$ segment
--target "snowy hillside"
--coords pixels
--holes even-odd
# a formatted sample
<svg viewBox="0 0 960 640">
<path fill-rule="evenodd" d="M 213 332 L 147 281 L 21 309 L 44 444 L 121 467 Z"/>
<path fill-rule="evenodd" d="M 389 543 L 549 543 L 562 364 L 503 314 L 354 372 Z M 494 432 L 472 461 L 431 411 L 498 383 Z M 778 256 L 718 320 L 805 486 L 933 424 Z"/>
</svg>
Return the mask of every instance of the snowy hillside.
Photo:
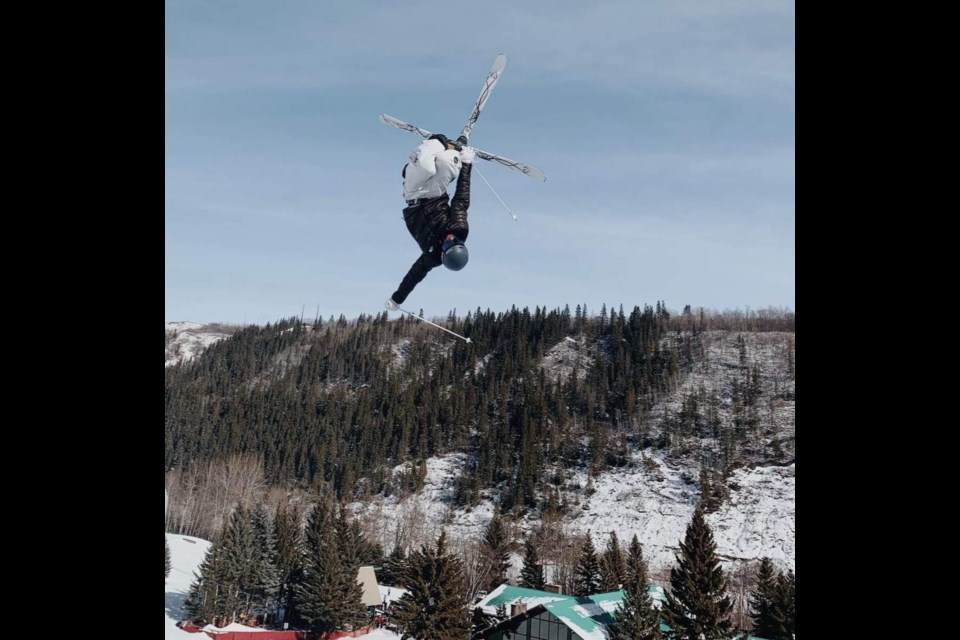
<svg viewBox="0 0 960 640">
<path fill-rule="evenodd" d="M 165 537 L 170 548 L 171 562 L 171 572 L 165 583 L 165 639 L 182 639 L 203 640 L 203 636 L 185 632 L 176 627 L 176 622 L 184 619 L 183 605 L 194 577 L 194 571 L 198 569 L 210 545 L 210 541 L 167 533 Z"/>
<path fill-rule="evenodd" d="M 648 470 L 637 457 L 635 467 L 609 472 L 594 481 L 595 494 L 581 499 L 566 519 L 569 533 L 584 533 L 589 529 L 598 548 L 603 550 L 610 531 L 615 531 L 623 544 L 637 534 L 653 572 L 674 563 L 674 555 L 693 514 L 698 494 L 697 486 L 683 481 L 684 470 L 672 467 L 654 455 L 657 471 Z M 753 560 L 765 556 L 771 557 L 779 566 L 795 569 L 795 463 L 787 467 L 768 467 L 737 470 L 732 477 L 737 488 L 718 511 L 706 517 L 714 532 L 719 554 L 725 559 Z M 411 526 L 415 537 L 434 538 L 444 525 L 452 538 L 479 539 L 493 514 L 493 503 L 487 500 L 471 510 L 451 510 L 448 501 L 453 495 L 454 482 L 463 463 L 464 453 L 428 459 L 425 487 L 421 492 L 399 503 L 393 497 L 365 505 L 353 504 L 356 513 L 370 515 L 389 524 L 384 528 L 381 543 L 389 549 L 397 525 Z M 527 518 L 521 523 L 525 532 L 536 528 L 538 520 Z M 573 481 L 586 487 L 586 473 L 580 473 Z"/>
<path fill-rule="evenodd" d="M 231 335 L 236 331 L 237 327 L 222 325 L 207 325 L 191 322 L 171 322 L 165 324 L 165 366 L 169 366 L 190 360 L 198 355 L 209 346 Z"/>
<path fill-rule="evenodd" d="M 658 403 L 648 417 L 648 437 L 655 439 L 663 429 L 664 421 L 676 419 L 685 398 L 695 395 L 714 401 L 723 428 L 733 428 L 732 390 L 748 367 L 760 372 L 759 428 L 740 448 L 741 464 L 726 481 L 730 496 L 716 512 L 707 515 L 718 545 L 718 553 L 726 560 L 755 560 L 768 555 L 779 567 L 795 569 L 795 383 L 793 376 L 795 334 L 716 332 L 704 335 L 704 357 L 684 378 L 678 389 Z M 654 575 L 674 563 L 674 556 L 699 498 L 698 476 L 702 459 L 721 456 L 717 439 L 686 437 L 669 447 L 632 450 L 630 465 L 609 469 L 590 482 L 585 471 L 565 472 L 563 494 L 571 508 L 564 518 L 568 535 L 590 532 L 598 549 L 603 549 L 612 530 L 625 545 L 635 533 L 643 546 Z M 398 503 L 395 496 L 353 506 L 356 514 L 389 523 L 380 542 L 389 550 L 397 526 L 403 526 L 419 541 L 434 538 L 444 526 L 453 537 L 479 540 L 492 515 L 495 490 L 484 491 L 486 499 L 471 509 L 451 509 L 454 484 L 468 457 L 464 452 L 428 459 L 425 486 L 419 493 Z M 586 354 L 583 346 L 568 340 L 545 352 L 543 366 L 550 376 L 569 375 L 574 366 L 597 353 Z M 538 519 L 527 517 L 520 523 L 524 534 L 538 527 Z"/>
</svg>

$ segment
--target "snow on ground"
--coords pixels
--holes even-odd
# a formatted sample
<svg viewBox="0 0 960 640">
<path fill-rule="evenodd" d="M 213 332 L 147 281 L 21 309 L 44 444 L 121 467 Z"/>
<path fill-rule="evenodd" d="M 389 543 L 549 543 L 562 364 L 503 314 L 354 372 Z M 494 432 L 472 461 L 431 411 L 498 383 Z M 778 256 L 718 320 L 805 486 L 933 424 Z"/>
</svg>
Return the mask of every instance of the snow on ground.
<svg viewBox="0 0 960 640">
<path fill-rule="evenodd" d="M 721 401 L 720 416 L 724 424 L 729 426 L 732 422 L 732 400 L 734 383 L 743 381 L 744 375 L 737 338 L 742 336 L 745 346 L 745 365 L 752 370 L 755 365 L 759 367 L 762 390 L 758 411 L 764 430 L 762 441 L 750 443 L 749 449 L 763 449 L 763 443 L 775 438 L 780 441 L 779 445 L 788 460 L 795 457 L 795 381 L 789 375 L 789 359 L 795 356 L 795 349 L 791 350 L 790 345 L 795 342 L 795 333 L 783 332 L 762 332 L 708 331 L 701 335 L 706 357 L 698 361 L 684 378 L 679 390 L 657 404 L 651 415 L 662 415 L 665 410 L 672 416 L 679 414 L 684 398 L 701 390 Z M 703 440 L 702 445 L 715 448 L 715 444 Z"/>
<path fill-rule="evenodd" d="M 690 521 L 699 495 L 698 486 L 684 481 L 689 472 L 670 465 L 657 453 L 647 456 L 657 465 L 655 469 L 646 469 L 638 453 L 634 466 L 610 471 L 593 480 L 594 493 L 588 497 L 582 493 L 566 519 L 570 534 L 590 532 L 599 551 L 605 548 L 611 530 L 616 532 L 622 546 L 627 544 L 636 533 L 653 572 L 675 563 L 674 555 Z M 779 566 L 795 569 L 795 463 L 787 467 L 762 467 L 736 470 L 730 478 L 730 499 L 716 513 L 708 514 L 707 520 L 713 530 L 719 553 L 725 560 L 755 560 L 767 555 Z M 449 505 L 455 480 L 464 464 L 465 453 L 427 459 L 427 472 L 424 490 L 399 502 L 394 496 L 364 505 L 352 504 L 355 513 L 372 517 L 383 524 L 381 544 L 391 549 L 396 527 L 403 526 L 419 544 L 434 540 L 442 528 L 446 528 L 449 539 L 480 539 L 493 513 L 493 503 L 485 501 L 470 510 L 452 510 Z M 573 474 L 571 482 L 584 488 L 587 483 L 586 472 Z M 537 526 L 537 520 L 525 520 L 522 528 L 528 532 Z"/>
<path fill-rule="evenodd" d="M 196 538 L 166 533 L 165 537 L 170 548 L 171 572 L 165 583 L 165 639 L 182 639 L 203 640 L 195 634 L 183 631 L 176 626 L 176 622 L 184 618 L 183 604 L 194 578 L 194 573 L 202 562 L 210 545 L 209 541 Z"/>
<path fill-rule="evenodd" d="M 554 383 L 561 378 L 568 381 L 576 368 L 579 381 L 584 379 L 594 363 L 594 358 L 587 354 L 587 348 L 569 336 L 547 350 L 544 354 L 541 366 Z"/>
<path fill-rule="evenodd" d="M 401 588 L 392 586 L 378 585 L 381 598 L 381 602 L 385 601 L 388 605 L 400 599 L 406 592 L 406 590 Z"/>
<path fill-rule="evenodd" d="M 208 624 L 202 628 L 202 631 L 213 633 L 242 632 L 264 632 L 269 630 L 250 626 L 249 626 L 238 623 L 231 623 L 223 627 L 218 627 L 212 624 Z"/>
<path fill-rule="evenodd" d="M 216 330 L 202 324 L 191 322 L 171 322 L 165 324 L 165 332 L 173 338 L 165 345 L 165 366 L 170 366 L 193 359 L 209 346 L 231 335 L 230 332 Z"/>
<path fill-rule="evenodd" d="M 463 510 L 452 510 L 449 506 L 454 494 L 454 482 L 469 457 L 463 452 L 428 459 L 426 477 L 421 491 L 400 501 L 394 496 L 372 500 L 366 504 L 357 502 L 350 505 L 355 515 L 370 518 L 384 525 L 379 528 L 380 537 L 378 541 L 387 549 L 392 549 L 396 527 L 401 526 L 409 532 L 417 547 L 425 542 L 433 543 L 442 526 L 447 527 L 449 539 L 454 542 L 459 538 L 480 536 L 493 514 L 493 504 L 485 502 L 469 511 Z M 393 471 L 399 472 L 409 467 L 400 464 Z"/>
<path fill-rule="evenodd" d="M 634 468 L 611 471 L 594 480 L 595 493 L 581 502 L 570 518 L 570 532 L 585 533 L 589 530 L 598 550 L 606 547 L 610 531 L 615 531 L 622 546 L 627 544 L 636 534 L 653 571 L 675 563 L 674 556 L 690 522 L 699 495 L 698 486 L 684 482 L 683 472 L 654 457 L 663 481 L 644 471 L 642 464 Z M 765 467 L 753 469 L 739 469 L 732 474 L 730 498 L 718 511 L 707 515 L 707 521 L 713 531 L 718 553 L 724 559 L 755 560 L 767 555 L 779 566 L 795 569 L 795 463 L 787 467 Z M 579 481 L 586 484 L 586 474 L 580 473 Z"/>
<path fill-rule="evenodd" d="M 165 537 L 170 548 L 171 562 L 171 572 L 165 583 L 165 640 L 203 640 L 208 637 L 206 634 L 188 633 L 177 627 L 176 622 L 184 618 L 183 605 L 194 577 L 194 572 L 199 570 L 199 566 L 210 546 L 210 541 L 167 533 Z M 378 629 L 361 637 L 365 640 L 400 640 L 400 635 L 385 629 Z M 212 631 L 265 631 L 236 623 L 232 623 L 220 629 L 209 624 L 205 629 Z M 401 597 L 405 591 L 399 588 L 380 586 L 381 597 L 391 602 Z"/>
<path fill-rule="evenodd" d="M 392 355 L 392 357 L 389 363 L 390 368 L 401 370 L 405 367 L 408 360 L 411 348 L 411 339 L 405 338 L 395 343 L 388 345 L 387 347 Z"/>
</svg>

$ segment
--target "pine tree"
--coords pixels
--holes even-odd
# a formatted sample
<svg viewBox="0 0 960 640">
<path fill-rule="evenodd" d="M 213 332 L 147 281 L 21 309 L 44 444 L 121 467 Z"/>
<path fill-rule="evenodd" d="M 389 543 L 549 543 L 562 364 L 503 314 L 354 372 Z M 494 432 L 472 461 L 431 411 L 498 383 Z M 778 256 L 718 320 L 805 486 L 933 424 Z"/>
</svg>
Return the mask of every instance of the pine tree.
<svg viewBox="0 0 960 640">
<path fill-rule="evenodd" d="M 165 579 L 168 578 L 171 570 L 171 564 L 170 551 L 168 543 L 165 536 Z"/>
<path fill-rule="evenodd" d="M 308 515 L 304 536 L 304 559 L 303 578 L 296 586 L 297 615 L 308 625 L 310 630 L 321 633 L 337 630 L 339 626 L 335 611 L 338 597 L 332 577 L 340 571 L 339 556 L 335 549 L 331 549 L 329 532 L 335 529 L 331 503 L 323 496 Z"/>
<path fill-rule="evenodd" d="M 487 527 L 483 540 L 483 550 L 490 568 L 490 577 L 488 583 L 488 592 L 507 581 L 507 572 L 510 568 L 509 553 L 510 542 L 502 519 L 499 514 L 495 513 Z"/>
<path fill-rule="evenodd" d="M 341 559 L 342 550 L 338 540 L 335 508 L 328 496 L 322 496 L 308 518 L 305 534 L 305 563 L 303 580 L 297 586 L 297 612 L 313 632 L 322 633 L 329 632 L 351 626 L 358 626 L 366 620 L 366 611 L 362 604 L 362 591 L 356 579 L 356 568 L 345 566 Z"/>
<path fill-rule="evenodd" d="M 626 573 L 626 567 L 624 558 L 615 532 L 611 530 L 607 547 L 600 560 L 601 574 L 601 579 L 600 592 L 610 592 L 619 590 L 625 581 Z"/>
<path fill-rule="evenodd" d="M 475 607 L 472 612 L 471 629 L 471 636 L 491 626 L 493 626 L 499 622 L 497 616 L 486 613 L 482 607 Z"/>
<path fill-rule="evenodd" d="M 304 544 L 299 512 L 294 509 L 278 505 L 274 518 L 274 531 L 276 543 L 276 574 L 278 579 L 276 601 L 280 622 L 287 619 L 296 611 L 296 585 L 302 580 L 304 563 L 303 552 Z"/>
<path fill-rule="evenodd" d="M 686 531 L 684 540 L 680 542 L 680 550 L 676 555 L 678 566 L 671 569 L 671 587 L 663 613 L 667 625 L 672 628 L 667 637 L 678 640 L 725 640 L 732 637 L 731 622 L 732 605 L 726 593 L 727 589 L 726 580 L 716 552 L 716 545 L 702 509 L 698 506 Z"/>
<path fill-rule="evenodd" d="M 608 627 L 611 640 L 659 640 L 662 636 L 660 629 L 659 612 L 654 605 L 648 590 L 649 581 L 647 564 L 644 559 L 641 546 L 635 534 L 629 548 L 625 575 L 624 596 L 619 609 L 614 614 L 614 620 Z"/>
<path fill-rule="evenodd" d="M 254 550 L 254 561 L 252 566 L 251 603 L 252 608 L 266 612 L 274 612 L 279 582 L 277 567 L 277 552 L 276 535 L 265 506 L 260 504 L 255 507 L 251 515 Z"/>
<path fill-rule="evenodd" d="M 778 589 L 781 594 L 782 608 L 785 614 L 785 626 L 792 639 L 795 635 L 795 575 L 792 570 L 788 570 L 782 577 L 782 581 L 778 581 Z"/>
<path fill-rule="evenodd" d="M 783 629 L 784 617 L 782 612 L 778 610 L 777 576 L 770 558 L 764 557 L 761 561 L 757 577 L 757 585 L 750 598 L 750 605 L 752 610 L 753 628 L 753 633 L 768 640 L 775 640 Z"/>
<path fill-rule="evenodd" d="M 780 573 L 777 577 L 774 589 L 774 603 L 773 610 L 776 626 L 769 640 L 792 640 L 795 636 L 795 577 L 793 571 L 789 571 L 785 574 Z"/>
<path fill-rule="evenodd" d="M 600 591 L 601 579 L 600 564 L 589 532 L 588 530 L 575 573 L 574 582 L 574 596 L 584 596 L 596 594 Z"/>
<path fill-rule="evenodd" d="M 340 554 L 342 571 L 339 577 L 338 587 L 341 593 L 340 626 L 355 629 L 363 625 L 368 619 L 368 612 L 362 601 L 363 590 L 358 580 L 359 567 L 364 563 L 366 558 L 372 558 L 375 550 L 367 541 L 356 521 L 349 522 L 344 509 L 341 505 L 338 517 L 337 536 L 337 546 Z"/>
<path fill-rule="evenodd" d="M 225 558 L 225 574 L 220 582 L 224 593 L 223 612 L 229 621 L 238 621 L 250 614 L 254 590 L 254 568 L 256 564 L 256 553 L 252 524 L 248 511 L 242 505 L 238 505 L 230 515 L 223 543 Z"/>
<path fill-rule="evenodd" d="M 446 533 L 441 532 L 435 548 L 424 544 L 420 551 L 411 551 L 409 558 L 410 567 L 406 584 L 407 592 L 395 604 L 395 618 L 403 631 L 402 640 L 466 640 L 470 637 L 471 619 L 463 583 L 463 570 L 459 559 L 447 550 Z"/>
<path fill-rule="evenodd" d="M 722 486 L 720 482 L 715 480 L 712 481 L 713 473 L 705 467 L 701 467 L 699 479 L 700 491 L 699 506 L 703 509 L 705 513 L 712 513 L 718 510 L 721 505 Z"/>
<path fill-rule="evenodd" d="M 194 574 L 195 578 L 190 587 L 184 603 L 184 608 L 189 620 L 201 625 L 209 624 L 221 616 L 223 609 L 222 602 L 224 590 L 222 584 L 225 573 L 225 556 L 222 544 L 223 529 L 214 538 L 202 562 Z"/>
<path fill-rule="evenodd" d="M 525 553 L 523 561 L 523 567 L 520 574 L 520 586 L 531 589 L 542 590 L 545 584 L 544 571 L 543 565 L 540 562 L 536 547 L 534 543 L 534 537 L 531 535 L 525 542 Z"/>
<path fill-rule="evenodd" d="M 398 542 L 391 553 L 384 561 L 378 582 L 383 585 L 392 586 L 404 583 L 407 566 L 407 558 L 405 552 Z"/>
<path fill-rule="evenodd" d="M 358 567 L 365 563 L 365 557 L 369 555 L 368 544 L 357 522 L 349 520 L 342 504 L 338 509 L 336 528 L 337 528 L 337 537 L 342 549 L 341 558 L 344 565 Z"/>
</svg>

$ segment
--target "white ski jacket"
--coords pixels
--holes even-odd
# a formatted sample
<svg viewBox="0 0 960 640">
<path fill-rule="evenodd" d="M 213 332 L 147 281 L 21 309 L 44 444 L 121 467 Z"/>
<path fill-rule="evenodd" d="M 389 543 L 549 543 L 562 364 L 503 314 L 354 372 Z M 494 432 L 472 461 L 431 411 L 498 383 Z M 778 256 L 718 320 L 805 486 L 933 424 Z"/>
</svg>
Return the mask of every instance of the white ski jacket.
<svg viewBox="0 0 960 640">
<path fill-rule="evenodd" d="M 445 150 L 444 146 L 439 140 L 425 140 L 420 146 L 410 152 L 410 162 L 404 168 L 403 198 L 407 201 L 446 195 L 448 185 L 458 177 L 461 166 L 458 150 Z"/>
</svg>

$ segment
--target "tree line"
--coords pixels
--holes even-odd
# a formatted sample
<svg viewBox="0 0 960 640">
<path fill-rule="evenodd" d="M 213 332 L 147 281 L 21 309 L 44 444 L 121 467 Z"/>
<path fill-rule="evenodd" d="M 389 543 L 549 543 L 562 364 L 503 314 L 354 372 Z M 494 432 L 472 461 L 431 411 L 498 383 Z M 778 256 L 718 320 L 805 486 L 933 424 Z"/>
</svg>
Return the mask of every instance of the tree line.
<svg viewBox="0 0 960 640">
<path fill-rule="evenodd" d="M 262 327 L 247 327 L 208 348 L 197 360 L 165 368 L 165 471 L 191 472 L 196 466 L 237 456 L 256 456 L 262 464 L 264 481 L 271 486 L 332 486 L 338 500 L 416 492 L 423 482 L 422 460 L 454 451 L 468 451 L 472 457 L 459 480 L 455 499 L 460 506 L 475 504 L 482 489 L 505 482 L 506 509 L 526 509 L 547 506 L 540 479 L 546 466 L 601 468 L 625 463 L 630 442 L 643 442 L 646 426 L 641 418 L 659 399 L 676 388 L 683 375 L 703 356 L 703 331 L 722 320 L 688 311 L 675 317 L 660 303 L 625 313 L 623 307 L 588 317 L 584 309 L 481 311 L 446 318 L 449 328 L 472 337 L 473 345 L 447 340 L 410 319 L 389 320 L 385 313 L 311 324 L 292 318 Z M 734 391 L 740 419 L 736 430 L 719 431 L 709 399 L 692 397 L 685 412 L 667 425 L 678 434 L 697 434 L 729 440 L 749 438 L 757 423 L 751 408 L 762 373 L 755 371 Z M 593 364 L 555 377 L 542 366 L 545 352 L 568 337 L 576 340 Z M 776 330 L 793 325 L 793 313 L 750 318 L 751 328 Z M 669 432 L 661 441 L 646 444 L 669 447 Z M 407 472 L 394 470 L 408 462 Z"/>
<path fill-rule="evenodd" d="M 421 640 L 464 639 L 507 618 L 505 609 L 492 614 L 473 605 L 481 594 L 509 582 L 510 556 L 514 544 L 499 513 L 489 521 L 479 547 L 480 553 L 471 560 L 452 546 L 444 531 L 435 540 L 406 550 L 398 543 L 387 556 L 379 545 L 371 544 L 345 510 L 327 493 L 321 495 L 307 514 L 289 506 L 277 508 L 271 515 L 261 504 L 251 510 L 238 505 L 217 534 L 196 575 L 185 604 L 190 619 L 198 624 L 249 623 L 254 616 L 265 626 L 280 627 L 282 623 L 320 633 L 368 626 L 371 617 L 362 603 L 356 570 L 365 563 L 376 566 L 379 584 L 400 586 L 406 591 L 391 610 L 391 622 L 409 637 Z M 640 542 L 635 535 L 625 550 L 612 531 L 603 551 L 597 551 L 589 532 L 579 549 L 574 567 L 560 586 L 565 594 L 584 596 L 623 590 L 622 602 L 607 628 L 611 640 L 694 639 L 727 639 L 745 632 L 770 640 L 788 640 L 795 636 L 795 576 L 793 571 L 777 572 L 769 558 L 762 559 L 750 596 L 750 629 L 734 624 L 730 588 L 702 507 L 697 508 L 679 545 L 664 602 L 655 603 L 650 587 L 652 582 Z M 517 586 L 541 590 L 547 585 L 547 571 L 541 555 L 545 538 L 537 531 L 522 540 L 523 554 Z M 471 582 L 470 573 L 483 579 Z M 554 570 L 553 579 L 565 579 Z M 471 572 L 471 564 L 483 569 Z"/>
</svg>

